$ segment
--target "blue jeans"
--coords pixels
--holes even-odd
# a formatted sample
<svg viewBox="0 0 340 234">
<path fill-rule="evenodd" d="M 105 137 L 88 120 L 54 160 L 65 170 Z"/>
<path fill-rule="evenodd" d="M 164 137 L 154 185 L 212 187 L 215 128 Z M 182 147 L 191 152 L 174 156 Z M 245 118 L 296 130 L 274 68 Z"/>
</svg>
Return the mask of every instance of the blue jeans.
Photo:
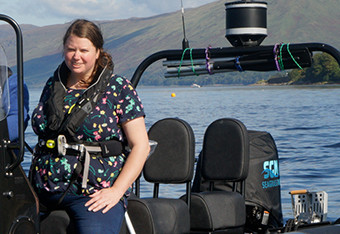
<svg viewBox="0 0 340 234">
<path fill-rule="evenodd" d="M 70 218 L 74 222 L 77 234 L 102 234 L 106 233 L 119 234 L 120 229 L 123 221 L 125 210 L 122 200 L 117 205 L 110 209 L 107 213 L 103 214 L 101 210 L 96 212 L 88 211 L 88 207 L 85 207 L 85 203 L 91 198 L 87 196 L 82 196 L 66 195 L 65 197 L 57 209 L 64 210 L 67 212 Z M 52 208 L 51 204 L 56 204 L 61 195 L 62 194 L 47 195 L 45 192 L 44 195 L 39 194 L 40 201 L 45 207 Z"/>
</svg>

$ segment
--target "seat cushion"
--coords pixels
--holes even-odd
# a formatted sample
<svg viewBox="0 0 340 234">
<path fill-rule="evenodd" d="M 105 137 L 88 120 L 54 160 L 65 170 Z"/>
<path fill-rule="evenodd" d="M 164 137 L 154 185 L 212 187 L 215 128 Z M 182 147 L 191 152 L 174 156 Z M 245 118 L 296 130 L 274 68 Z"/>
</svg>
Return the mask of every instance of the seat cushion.
<svg viewBox="0 0 340 234">
<path fill-rule="evenodd" d="M 193 193 L 191 197 L 191 208 L 190 212 L 191 228 L 193 230 L 215 230 L 231 228 L 240 227 L 244 225 L 246 220 L 246 213 L 245 202 L 242 195 L 238 193 L 226 191 L 215 191 L 211 192 Z M 186 199 L 183 196 L 182 199 Z"/>
<path fill-rule="evenodd" d="M 69 217 L 65 210 L 56 210 L 43 216 L 40 225 L 40 233 L 43 234 L 72 234 L 76 233 L 76 229 L 74 224 L 72 220 Z M 124 218 L 119 234 L 125 234 L 129 233 L 127 229 L 126 222 Z"/>
<path fill-rule="evenodd" d="M 73 223 L 70 219 L 66 211 L 62 210 L 56 210 L 49 213 L 41 220 L 40 229 L 41 233 L 44 234 L 48 234 L 46 233 L 53 234 L 62 234 L 75 233 L 75 228 Z"/>
<path fill-rule="evenodd" d="M 189 210 L 187 204 L 183 200 L 177 199 L 156 198 L 144 199 L 138 198 L 130 198 L 128 202 L 128 211 L 130 218 L 135 230 L 138 230 L 138 234 L 182 234 L 190 232 L 190 221 Z"/>
</svg>

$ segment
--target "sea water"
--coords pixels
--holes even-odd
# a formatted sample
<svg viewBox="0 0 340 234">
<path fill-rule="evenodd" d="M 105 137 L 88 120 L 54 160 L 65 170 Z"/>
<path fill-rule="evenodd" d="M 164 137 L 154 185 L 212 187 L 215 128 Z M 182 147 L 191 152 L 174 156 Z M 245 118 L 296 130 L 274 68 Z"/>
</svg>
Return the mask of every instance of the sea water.
<svg viewBox="0 0 340 234">
<path fill-rule="evenodd" d="M 278 149 L 281 180 L 281 196 L 284 219 L 292 218 L 293 215 L 289 191 L 294 190 L 306 189 L 310 191 L 326 191 L 328 195 L 328 220 L 334 220 L 340 217 L 340 164 L 339 160 L 340 144 L 340 86 L 215 86 L 198 88 L 182 87 L 138 87 L 137 90 L 145 108 L 147 130 L 158 120 L 169 117 L 176 117 L 187 121 L 192 127 L 195 133 L 196 149 L 196 158 L 201 150 L 204 133 L 209 124 L 220 118 L 236 118 L 243 122 L 248 130 L 268 131 L 273 137 Z M 175 186 L 161 186 L 161 197 L 178 197 L 184 194 L 185 186 L 181 185 Z M 37 104 L 42 90 L 30 90 L 30 114 Z M 142 180 L 141 187 L 141 197 L 151 197 L 153 186 Z M 28 144 L 32 147 L 36 144 L 37 138 L 32 131 L 31 126 L 28 126 L 25 136 Z M 23 167 L 26 172 L 30 166 L 31 158 L 30 152 L 26 152 Z"/>
</svg>

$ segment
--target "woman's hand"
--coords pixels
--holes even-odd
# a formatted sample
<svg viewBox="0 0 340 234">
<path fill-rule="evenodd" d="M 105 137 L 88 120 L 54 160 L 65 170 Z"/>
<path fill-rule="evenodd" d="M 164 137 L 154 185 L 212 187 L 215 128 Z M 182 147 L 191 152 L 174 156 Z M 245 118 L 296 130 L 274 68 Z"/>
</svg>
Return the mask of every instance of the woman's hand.
<svg viewBox="0 0 340 234">
<path fill-rule="evenodd" d="M 102 213 L 106 213 L 108 211 L 117 204 L 122 197 L 122 192 L 119 191 L 113 187 L 109 188 L 105 188 L 98 191 L 90 195 L 91 199 L 84 205 L 89 208 L 87 209 L 90 211 L 96 212 L 102 210 Z M 123 193 L 124 194 L 125 190 Z"/>
</svg>

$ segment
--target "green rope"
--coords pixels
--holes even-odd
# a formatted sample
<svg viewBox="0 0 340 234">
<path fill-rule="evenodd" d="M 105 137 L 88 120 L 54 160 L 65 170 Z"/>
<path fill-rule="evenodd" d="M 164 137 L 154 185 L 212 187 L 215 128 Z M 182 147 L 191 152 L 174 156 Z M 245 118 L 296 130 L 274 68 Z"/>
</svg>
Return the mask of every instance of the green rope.
<svg viewBox="0 0 340 234">
<path fill-rule="evenodd" d="M 280 68 L 282 69 L 280 70 L 284 70 L 283 59 L 282 54 L 282 50 L 284 46 L 284 43 L 282 43 L 280 49 L 279 64 Z M 287 45 L 287 51 L 289 54 L 291 58 L 298 67 L 299 69 L 303 69 L 299 64 L 294 58 L 289 48 L 289 42 Z"/>
<path fill-rule="evenodd" d="M 295 63 L 300 69 L 303 69 L 294 58 L 289 49 L 289 42 L 287 45 L 287 50 L 292 59 Z"/>
<path fill-rule="evenodd" d="M 282 51 L 284 44 L 285 43 L 282 43 L 280 48 L 280 52 L 279 63 L 281 70 L 284 70 L 283 59 L 282 55 Z"/>
<path fill-rule="evenodd" d="M 183 51 L 182 55 L 178 71 L 178 78 L 180 78 L 180 70 L 183 62 L 184 56 L 187 50 L 189 50 L 189 48 L 187 48 Z M 197 77 L 198 75 L 195 71 L 193 61 L 192 51 L 193 49 L 192 47 L 190 50 L 190 58 L 191 62 L 192 70 Z"/>
<path fill-rule="evenodd" d="M 180 71 L 184 57 L 185 53 L 189 48 L 187 48 L 183 51 L 182 55 L 179 67 L 178 72 L 178 78 L 180 78 Z"/>
</svg>

